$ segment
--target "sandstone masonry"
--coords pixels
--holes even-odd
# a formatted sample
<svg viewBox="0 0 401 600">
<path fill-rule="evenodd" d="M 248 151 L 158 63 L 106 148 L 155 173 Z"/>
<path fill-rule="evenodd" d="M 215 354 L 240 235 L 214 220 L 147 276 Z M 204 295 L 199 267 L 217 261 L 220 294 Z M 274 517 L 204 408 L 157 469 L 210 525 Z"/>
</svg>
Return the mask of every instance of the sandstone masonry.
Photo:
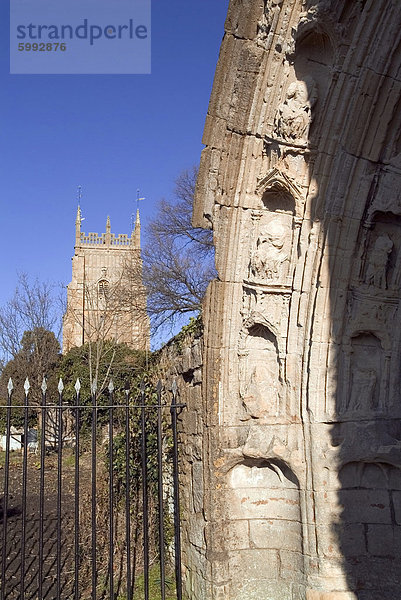
<svg viewBox="0 0 401 600">
<path fill-rule="evenodd" d="M 203 412 L 191 426 L 199 433 L 191 438 L 185 451 L 197 487 L 187 505 L 192 511 L 188 554 L 190 597 L 214 600 L 395 600 L 401 596 L 401 405 L 399 395 L 401 372 L 401 41 L 401 4 L 395 0 L 231 0 L 206 125 L 195 209 L 195 225 L 213 226 L 219 278 L 210 285 L 205 308 Z"/>
</svg>

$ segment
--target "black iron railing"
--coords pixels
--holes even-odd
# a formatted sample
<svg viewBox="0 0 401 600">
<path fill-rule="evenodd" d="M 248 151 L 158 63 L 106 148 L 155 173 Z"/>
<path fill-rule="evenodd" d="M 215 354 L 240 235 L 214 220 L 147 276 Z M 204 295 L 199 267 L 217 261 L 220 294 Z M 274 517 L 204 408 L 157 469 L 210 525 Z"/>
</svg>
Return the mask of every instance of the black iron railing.
<svg viewBox="0 0 401 600">
<path fill-rule="evenodd" d="M 111 381 L 106 396 L 98 397 L 96 383 L 91 386 L 90 396 L 82 400 L 80 381 L 76 381 L 73 401 L 65 401 L 63 381 L 59 381 L 57 403 L 48 398 L 47 383 L 43 380 L 41 403 L 30 403 L 30 385 L 26 379 L 24 405 L 13 404 L 13 385 L 11 379 L 8 388 L 8 403 L 0 407 L 4 429 L 0 466 L 3 478 L 0 600 L 118 599 L 149 598 L 150 580 L 157 581 L 160 599 L 182 598 L 177 423 L 177 414 L 184 407 L 177 402 L 177 387 L 173 381 L 170 405 L 164 404 L 161 381 L 154 389 L 143 382 L 136 397 L 128 390 L 115 390 Z"/>
</svg>

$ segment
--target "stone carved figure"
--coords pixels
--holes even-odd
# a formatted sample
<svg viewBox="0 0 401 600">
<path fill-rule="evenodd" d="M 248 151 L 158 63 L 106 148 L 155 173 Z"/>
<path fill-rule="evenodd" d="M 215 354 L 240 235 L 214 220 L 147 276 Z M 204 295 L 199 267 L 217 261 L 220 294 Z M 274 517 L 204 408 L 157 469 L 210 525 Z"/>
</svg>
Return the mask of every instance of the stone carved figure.
<svg viewBox="0 0 401 600">
<path fill-rule="evenodd" d="M 368 258 L 365 280 L 366 284 L 382 289 L 387 289 L 387 267 L 390 255 L 394 245 L 388 234 L 381 234 L 376 240 Z"/>
<path fill-rule="evenodd" d="M 371 410 L 376 410 L 380 408 L 380 380 L 383 368 L 382 359 L 383 352 L 379 339 L 372 334 L 363 333 L 352 339 L 351 345 L 352 349 L 350 369 L 350 385 L 348 402 L 346 407 L 348 411 L 369 414 Z"/>
<path fill-rule="evenodd" d="M 245 393 L 243 399 L 247 414 L 253 418 L 259 418 L 265 415 L 277 415 L 278 397 L 277 383 L 274 379 L 275 375 L 274 370 L 267 365 L 260 365 L 257 367 L 255 366 L 250 376 L 245 388 Z"/>
<path fill-rule="evenodd" d="M 274 416 L 278 414 L 279 406 L 280 373 L 277 344 L 274 334 L 266 327 L 262 325 L 255 325 L 250 331 L 246 343 L 246 352 L 245 385 L 241 394 L 243 403 L 248 417 L 257 419 L 266 416 Z"/>
<path fill-rule="evenodd" d="M 284 140 L 291 142 L 291 141 L 306 142 L 308 139 L 309 130 L 312 118 L 311 111 L 317 99 L 316 86 L 312 80 L 308 81 L 298 81 L 291 83 L 288 88 L 284 102 L 279 107 L 275 119 L 275 130 L 278 136 Z"/>
<path fill-rule="evenodd" d="M 257 243 L 256 248 L 251 257 L 250 265 L 251 275 L 258 280 L 263 280 L 273 281 L 279 279 L 282 272 L 282 268 L 285 262 L 289 260 L 289 255 L 286 246 L 290 232 L 289 228 L 282 223 L 273 221 L 266 225 L 261 227 L 260 234 Z"/>
<path fill-rule="evenodd" d="M 372 369 L 356 366 L 353 371 L 352 376 L 352 382 L 350 398 L 348 408 L 351 411 L 363 411 L 364 407 L 372 408 L 373 401 L 377 380 L 377 373 Z"/>
</svg>

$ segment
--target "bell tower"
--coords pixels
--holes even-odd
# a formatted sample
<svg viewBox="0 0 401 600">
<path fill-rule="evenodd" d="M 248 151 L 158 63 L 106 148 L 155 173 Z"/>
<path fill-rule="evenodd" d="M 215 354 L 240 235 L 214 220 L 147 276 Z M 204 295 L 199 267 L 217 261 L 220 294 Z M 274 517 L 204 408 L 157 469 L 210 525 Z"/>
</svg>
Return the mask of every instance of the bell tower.
<svg viewBox="0 0 401 600">
<path fill-rule="evenodd" d="M 142 281 L 142 265 L 140 245 L 140 217 L 137 209 L 135 225 L 130 236 L 126 234 L 115 235 L 111 231 L 110 216 L 107 217 L 105 233 L 100 234 L 92 232 L 86 234 L 81 230 L 82 220 L 81 209 L 78 204 L 75 226 L 75 251 L 72 260 L 72 281 L 67 287 L 67 308 L 63 322 L 63 354 L 67 353 L 71 348 L 108 338 L 118 343 L 125 343 L 133 349 L 147 350 L 150 346 L 150 331 L 149 318 L 146 312 L 146 293 Z"/>
</svg>

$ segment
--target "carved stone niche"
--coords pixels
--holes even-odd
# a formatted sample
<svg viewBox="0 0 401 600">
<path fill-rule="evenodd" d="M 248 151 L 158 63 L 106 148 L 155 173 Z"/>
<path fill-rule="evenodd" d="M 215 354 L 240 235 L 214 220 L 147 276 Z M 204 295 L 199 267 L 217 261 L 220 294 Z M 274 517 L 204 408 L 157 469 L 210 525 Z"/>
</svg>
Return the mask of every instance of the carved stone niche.
<svg viewBox="0 0 401 600">
<path fill-rule="evenodd" d="M 259 210 L 253 211 L 252 218 L 254 222 L 253 235 L 248 277 L 250 282 L 267 286 L 291 286 L 293 269 L 297 258 L 297 247 L 303 207 L 302 197 L 299 190 L 289 177 L 277 169 L 274 169 L 260 181 L 256 192 L 261 198 L 261 206 Z"/>
<path fill-rule="evenodd" d="M 244 284 L 243 307 L 241 313 L 244 321 L 249 328 L 254 321 L 264 324 L 265 322 L 268 327 L 274 331 L 282 331 L 286 332 L 288 327 L 289 307 L 291 296 L 290 292 L 284 293 L 279 289 L 266 291 L 258 287 L 247 284 Z"/>
<path fill-rule="evenodd" d="M 302 219 L 304 202 L 302 192 L 296 183 L 285 172 L 281 171 L 277 168 L 273 168 L 264 176 L 259 180 L 256 192 L 262 199 L 262 207 L 272 212 L 289 214 Z"/>
<path fill-rule="evenodd" d="M 388 212 L 375 212 L 371 221 L 367 223 L 362 242 L 362 254 L 360 262 L 359 282 L 368 288 L 369 293 L 384 295 L 401 295 L 401 216 Z"/>
<path fill-rule="evenodd" d="M 374 333 L 367 331 L 354 332 L 349 342 L 343 345 L 342 362 L 339 381 L 338 414 L 351 418 L 360 417 L 372 418 L 374 414 L 383 413 L 387 407 L 387 389 L 389 370 L 389 356 L 385 354 L 381 340 Z"/>
<path fill-rule="evenodd" d="M 338 44 L 332 23 L 328 24 L 327 16 L 318 24 L 313 21 L 300 22 L 296 35 L 296 42 L 294 58 L 294 68 L 297 80 L 303 84 L 306 91 L 304 95 L 307 99 L 304 110 L 305 131 L 302 138 L 307 142 L 313 141 L 315 131 L 319 130 L 318 113 L 323 115 L 324 111 L 319 109 L 324 103 L 332 78 L 332 68 L 334 61 L 334 47 Z"/>
<path fill-rule="evenodd" d="M 278 340 L 278 331 L 270 324 L 251 321 L 243 331 L 241 336 L 239 349 L 240 367 L 240 395 L 244 409 L 244 420 L 253 419 L 275 418 L 282 413 L 283 393 L 283 359 L 280 355 Z"/>
</svg>

